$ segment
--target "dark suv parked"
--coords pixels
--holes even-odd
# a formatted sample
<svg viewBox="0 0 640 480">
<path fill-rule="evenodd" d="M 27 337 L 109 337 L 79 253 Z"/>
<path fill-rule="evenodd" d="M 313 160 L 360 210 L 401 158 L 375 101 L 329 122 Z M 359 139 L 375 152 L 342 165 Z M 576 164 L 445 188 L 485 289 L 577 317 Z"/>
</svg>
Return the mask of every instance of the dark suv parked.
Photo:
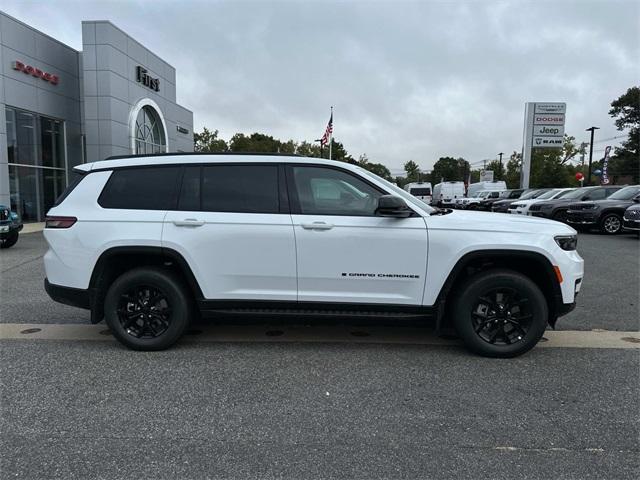
<svg viewBox="0 0 640 480">
<path fill-rule="evenodd" d="M 623 216 L 626 209 L 633 204 L 635 199 L 640 200 L 640 185 L 634 185 L 625 187 L 611 195 L 608 199 L 596 201 L 584 201 L 570 204 L 567 213 L 567 222 L 578 229 L 586 230 L 592 227 L 597 227 L 602 233 L 609 234 L 616 234 L 622 231 L 623 221 Z"/>
<path fill-rule="evenodd" d="M 524 191 L 524 189 L 512 189 L 501 192 L 497 198 L 486 198 L 480 201 L 476 206 L 476 210 L 491 211 L 493 204 L 499 201 L 504 200 L 515 200 L 520 198 Z"/>
<path fill-rule="evenodd" d="M 640 201 L 636 199 L 634 204 L 627 208 L 623 216 L 623 231 L 632 232 L 637 232 L 640 236 Z"/>
<path fill-rule="evenodd" d="M 533 216 L 548 218 L 566 223 L 567 221 L 567 211 L 570 204 L 580 201 L 591 200 L 589 201 L 603 200 L 623 187 L 619 186 L 601 187 L 599 186 L 593 186 L 576 189 L 560 198 L 536 203 L 530 206 L 529 212 Z"/>
<path fill-rule="evenodd" d="M 499 199 L 492 204 L 490 210 L 493 212 L 504 213 L 508 213 L 508 207 L 517 200 L 524 200 L 531 199 L 535 198 L 540 195 L 546 190 L 542 189 L 529 189 L 523 191 L 518 197 L 512 198 Z"/>
<path fill-rule="evenodd" d="M 8 248 L 14 245 L 18 241 L 19 233 L 22 229 L 23 225 L 17 213 L 11 211 L 9 207 L 0 205 L 0 248 Z"/>
</svg>

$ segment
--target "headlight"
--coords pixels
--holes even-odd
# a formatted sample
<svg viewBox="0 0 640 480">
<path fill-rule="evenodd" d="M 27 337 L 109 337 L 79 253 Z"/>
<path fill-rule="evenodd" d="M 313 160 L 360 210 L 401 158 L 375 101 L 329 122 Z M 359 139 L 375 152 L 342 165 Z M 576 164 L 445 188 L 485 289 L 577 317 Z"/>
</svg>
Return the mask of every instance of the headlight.
<svg viewBox="0 0 640 480">
<path fill-rule="evenodd" d="M 553 237 L 560 248 L 566 251 L 572 251 L 576 250 L 577 244 L 577 235 L 564 235 L 560 236 Z"/>
</svg>

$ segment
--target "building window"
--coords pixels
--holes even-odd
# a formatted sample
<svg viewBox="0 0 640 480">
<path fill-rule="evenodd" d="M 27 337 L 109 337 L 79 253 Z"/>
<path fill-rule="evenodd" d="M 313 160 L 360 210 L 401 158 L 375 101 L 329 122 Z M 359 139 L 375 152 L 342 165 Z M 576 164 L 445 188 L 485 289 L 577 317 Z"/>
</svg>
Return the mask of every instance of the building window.
<svg viewBox="0 0 640 480">
<path fill-rule="evenodd" d="M 66 189 L 66 163 L 64 139 L 64 125 L 61 121 L 14 108 L 5 108 L 6 117 L 7 143 L 11 208 L 18 213 L 25 222 L 43 221 L 47 211 L 52 207 L 56 199 Z"/>
<path fill-rule="evenodd" d="M 144 154 L 161 153 L 166 151 L 166 142 L 164 134 L 164 128 L 158 115 L 152 107 L 148 106 L 144 106 L 140 110 L 137 116 L 135 126 L 136 154 Z"/>
</svg>

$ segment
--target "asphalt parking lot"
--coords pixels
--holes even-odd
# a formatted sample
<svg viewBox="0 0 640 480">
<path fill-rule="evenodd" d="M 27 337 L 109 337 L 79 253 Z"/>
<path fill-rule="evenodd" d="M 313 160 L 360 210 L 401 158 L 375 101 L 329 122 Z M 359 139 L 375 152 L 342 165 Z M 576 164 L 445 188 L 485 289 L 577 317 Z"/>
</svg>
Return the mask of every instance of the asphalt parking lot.
<svg viewBox="0 0 640 480">
<path fill-rule="evenodd" d="M 32 340 L 26 334 L 22 340 L 0 339 L 1 478 L 129 478 L 133 479 L 270 478 L 470 478 L 538 479 L 545 478 L 637 478 L 640 472 L 639 423 L 640 378 L 638 374 L 640 348 L 593 348 L 585 346 L 539 348 L 511 361 L 474 357 L 456 344 L 428 345 L 380 342 L 375 335 L 356 341 L 233 341 L 201 342 L 196 335 L 170 351 L 154 353 L 127 351 L 105 335 L 103 341 L 59 340 Z M 639 331 L 640 243 L 635 235 L 608 236 L 580 234 L 579 249 L 586 262 L 586 277 L 576 310 L 559 321 L 559 329 Z M 1 288 L 0 320 L 8 324 L 87 324 L 89 313 L 52 303 L 42 289 L 44 244 L 41 234 L 24 235 L 16 246 L 0 253 Z M 264 331 L 290 328 L 263 323 Z M 367 325 L 358 325 L 357 330 L 367 332 Z"/>
</svg>

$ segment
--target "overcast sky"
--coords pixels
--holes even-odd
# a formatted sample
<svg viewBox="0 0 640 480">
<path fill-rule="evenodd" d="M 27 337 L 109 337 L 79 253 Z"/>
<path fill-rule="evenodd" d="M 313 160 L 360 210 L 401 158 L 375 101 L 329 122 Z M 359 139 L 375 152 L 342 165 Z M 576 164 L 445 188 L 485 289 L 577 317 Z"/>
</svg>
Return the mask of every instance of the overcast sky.
<svg viewBox="0 0 640 480">
<path fill-rule="evenodd" d="M 321 136 L 328 120 L 330 105 L 334 106 L 334 135 L 355 158 L 365 152 L 371 161 L 382 162 L 396 172 L 411 158 L 428 170 L 440 156 L 461 156 L 473 163 L 521 148 L 524 105 L 526 101 L 567 101 L 567 132 L 581 141 L 587 139 L 585 128 L 599 125 L 596 141 L 620 135 L 607 113 L 612 100 L 640 81 L 640 1 L 427 2 L 227 2 L 163 1 L 109 2 L 19 1 L 3 0 L 2 10 L 75 48 L 81 49 L 81 20 L 110 20 L 177 68 L 177 101 L 194 112 L 195 129 L 219 129 L 225 140 L 236 132 L 263 132 L 284 140 L 313 140 Z M 596 155 L 608 144 L 616 144 L 617 140 L 595 143 Z"/>
</svg>

